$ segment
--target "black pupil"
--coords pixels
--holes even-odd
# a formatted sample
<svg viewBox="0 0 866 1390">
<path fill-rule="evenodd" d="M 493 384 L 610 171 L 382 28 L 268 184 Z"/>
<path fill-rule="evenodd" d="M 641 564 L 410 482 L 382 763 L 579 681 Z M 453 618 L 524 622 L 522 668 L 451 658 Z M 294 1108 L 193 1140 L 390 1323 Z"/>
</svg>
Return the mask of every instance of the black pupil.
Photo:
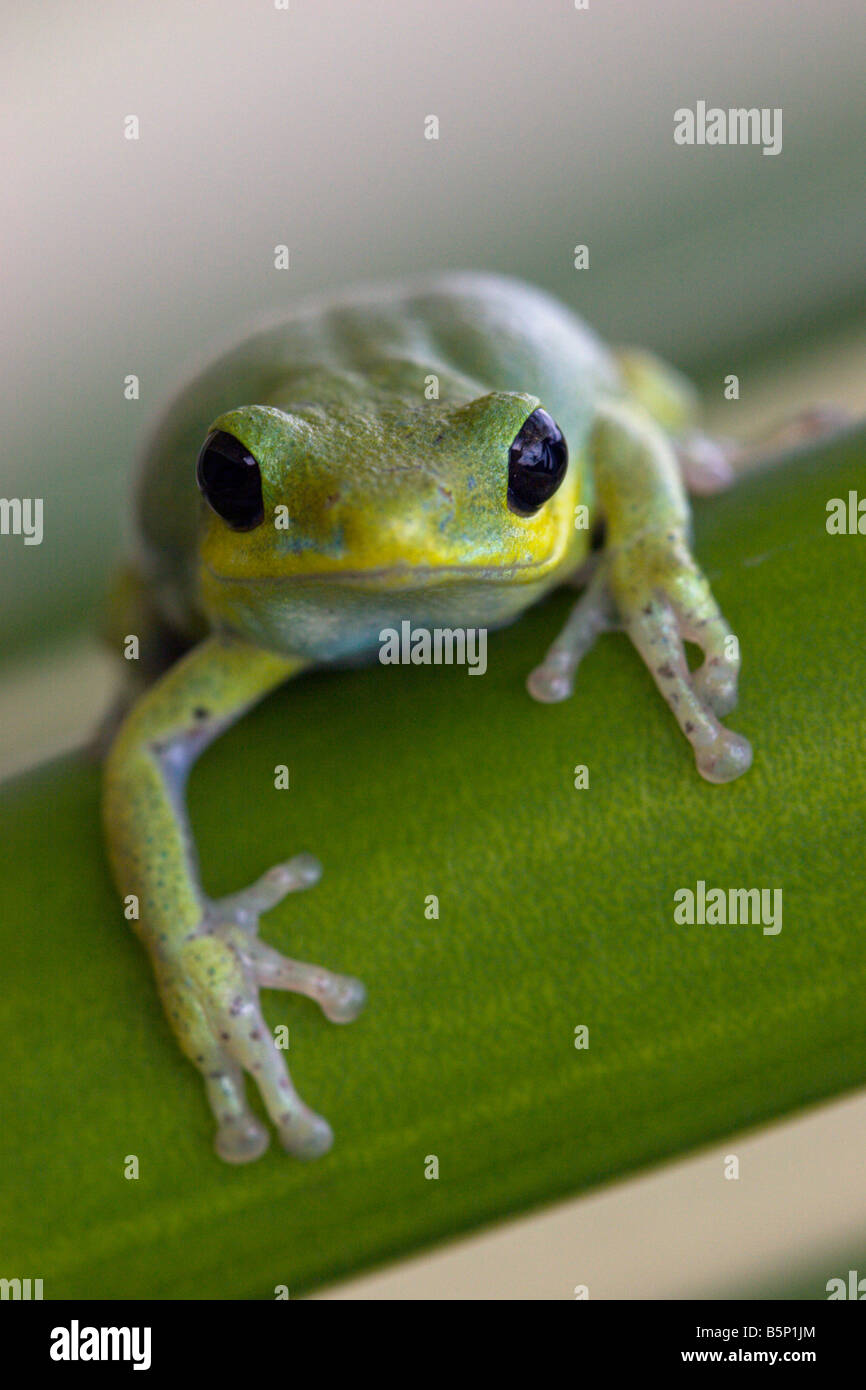
<svg viewBox="0 0 866 1390">
<path fill-rule="evenodd" d="M 213 431 L 206 439 L 197 460 L 197 479 L 200 490 L 213 510 L 234 530 L 249 530 L 260 524 L 264 517 L 261 477 L 258 463 L 245 446 L 227 432 Z"/>
<path fill-rule="evenodd" d="M 507 499 L 510 510 L 522 516 L 530 516 L 539 510 L 543 504 L 551 498 L 561 484 L 567 470 L 568 452 L 564 437 L 551 416 L 539 407 L 528 417 L 512 444 L 509 453 L 508 490 Z"/>
</svg>

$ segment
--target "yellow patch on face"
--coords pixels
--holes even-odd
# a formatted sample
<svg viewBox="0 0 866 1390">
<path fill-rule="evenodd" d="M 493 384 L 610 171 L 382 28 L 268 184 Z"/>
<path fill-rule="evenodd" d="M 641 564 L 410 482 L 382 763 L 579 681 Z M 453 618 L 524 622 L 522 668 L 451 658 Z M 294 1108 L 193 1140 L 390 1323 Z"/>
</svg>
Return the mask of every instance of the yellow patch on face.
<svg viewBox="0 0 866 1390">
<path fill-rule="evenodd" d="M 392 401 L 362 412 L 338 406 L 311 419 L 270 408 L 252 407 L 220 418 L 215 427 L 234 433 L 261 464 L 265 521 L 252 531 L 236 532 L 206 508 L 199 552 L 203 579 L 269 583 L 280 580 L 330 578 L 370 589 L 432 584 L 444 574 L 519 583 L 533 581 L 553 570 L 587 539 L 575 534 L 574 516 L 582 485 L 581 459 L 574 457 L 559 491 L 531 517 L 516 516 L 507 505 L 509 447 L 527 417 L 539 405 L 536 397 L 498 391 L 457 407 Z"/>
</svg>

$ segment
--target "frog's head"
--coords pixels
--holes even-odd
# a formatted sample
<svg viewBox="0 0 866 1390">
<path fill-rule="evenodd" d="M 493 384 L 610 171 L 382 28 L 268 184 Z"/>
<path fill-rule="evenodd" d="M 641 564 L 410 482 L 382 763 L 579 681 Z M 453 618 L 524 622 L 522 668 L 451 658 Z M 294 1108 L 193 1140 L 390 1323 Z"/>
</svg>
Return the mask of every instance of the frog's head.
<svg viewBox="0 0 866 1390">
<path fill-rule="evenodd" d="M 396 401 L 393 397 L 324 407 L 303 403 L 290 409 L 255 404 L 230 411 L 214 421 L 198 458 L 197 479 L 203 495 L 201 557 L 204 568 L 216 579 L 252 584 L 258 580 L 311 579 L 341 581 L 363 589 L 417 588 L 454 579 L 527 581 L 543 577 L 561 558 L 572 525 L 576 484 L 563 435 L 535 395 L 494 391 L 461 404 Z"/>
</svg>

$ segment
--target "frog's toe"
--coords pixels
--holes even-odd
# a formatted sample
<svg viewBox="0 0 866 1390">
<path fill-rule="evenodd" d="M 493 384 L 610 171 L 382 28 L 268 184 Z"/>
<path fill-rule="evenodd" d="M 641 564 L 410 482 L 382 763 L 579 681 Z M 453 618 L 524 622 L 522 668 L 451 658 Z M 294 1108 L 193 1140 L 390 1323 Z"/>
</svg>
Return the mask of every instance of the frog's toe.
<svg viewBox="0 0 866 1390">
<path fill-rule="evenodd" d="M 236 999 L 230 1009 L 231 1017 L 226 1029 L 229 1034 L 227 1045 L 232 1055 L 256 1082 L 266 1109 L 277 1130 L 282 1149 L 301 1158 L 313 1158 L 326 1152 L 333 1144 L 333 1134 L 327 1121 L 308 1107 L 295 1090 L 282 1051 L 277 1045 L 261 1014 L 258 1002 L 253 993 L 244 1003 Z"/>
<path fill-rule="evenodd" d="M 560 702 L 570 697 L 573 692 L 575 667 L 567 655 L 563 653 L 550 652 L 543 663 L 534 669 L 527 679 L 527 689 L 534 699 L 543 703 L 553 703 Z"/>
<path fill-rule="evenodd" d="M 218 1127 L 214 1140 L 214 1147 L 218 1155 L 226 1162 L 237 1164 L 253 1161 L 262 1155 L 269 1145 L 270 1137 L 267 1129 L 248 1107 L 241 1068 L 227 1055 L 223 1046 L 215 1043 L 210 1057 L 196 1056 L 195 1060 L 203 1071 L 208 1098 Z"/>
<path fill-rule="evenodd" d="M 692 676 L 692 683 L 697 695 L 720 718 L 724 717 L 737 706 L 737 671 L 717 657 L 709 657 L 704 663 Z"/>
<path fill-rule="evenodd" d="M 262 987 L 283 989 L 304 994 L 318 1003 L 326 1017 L 333 1022 L 342 1023 L 353 1021 L 361 1011 L 366 1000 L 366 992 L 362 983 L 354 977 L 337 974 L 322 967 L 300 962 L 284 956 L 262 942 L 255 942 L 249 952 L 257 982 Z"/>
<path fill-rule="evenodd" d="M 276 1128 L 283 1149 L 307 1159 L 325 1152 L 334 1141 L 329 1124 L 306 1105 L 293 1085 L 284 1054 L 262 1016 L 256 986 L 249 978 L 249 963 L 242 969 L 231 993 L 211 1002 L 208 1009 L 223 1054 L 229 1061 L 206 1079 L 208 1095 L 219 1126 L 216 1142 L 217 1152 L 229 1162 L 244 1162 L 259 1156 L 267 1146 L 268 1133 L 246 1107 L 240 1068 L 255 1081 L 267 1111 Z"/>
<path fill-rule="evenodd" d="M 697 431 L 676 438 L 675 447 L 678 461 L 685 486 L 691 494 L 701 496 L 713 495 L 725 490 L 735 481 L 735 475 L 731 461 L 738 450 L 731 440 L 715 439 Z"/>
<path fill-rule="evenodd" d="M 712 704 L 701 695 L 701 683 L 689 672 L 682 640 L 693 630 L 678 617 L 677 607 L 662 595 L 657 594 L 631 613 L 627 630 L 694 751 L 697 770 L 709 781 L 719 783 L 734 780 L 751 766 L 752 752 L 748 740 L 720 725 Z M 730 691 L 723 682 L 717 689 L 730 698 Z"/>
<path fill-rule="evenodd" d="M 819 402 L 798 412 L 781 423 L 761 439 L 743 447 L 740 451 L 743 467 L 748 468 L 761 461 L 797 447 L 832 437 L 851 425 L 855 417 L 849 409 L 836 403 Z"/>
<path fill-rule="evenodd" d="M 362 982 L 354 977 L 344 976 L 332 976 L 334 983 L 328 999 L 322 1003 L 322 1008 L 329 1020 L 335 1023 L 346 1023 L 354 1021 L 363 1009 L 366 1002 L 366 990 Z"/>
<path fill-rule="evenodd" d="M 218 1127 L 214 1141 L 214 1148 L 219 1157 L 228 1163 L 238 1164 L 254 1161 L 264 1153 L 271 1141 L 267 1128 L 251 1115 L 244 1119 L 237 1121 L 233 1120 L 224 1122 Z"/>
<path fill-rule="evenodd" d="M 229 919 L 240 925 L 256 930 L 259 915 L 277 904 L 290 893 L 304 890 L 314 885 L 320 879 L 322 871 L 319 861 L 310 854 L 302 853 L 285 862 L 275 865 L 249 887 L 235 894 L 224 897 L 212 906 L 214 919 L 222 921 Z"/>
<path fill-rule="evenodd" d="M 257 939 L 253 922 L 246 921 L 247 906 L 239 914 L 236 899 L 226 920 L 225 903 L 212 904 L 201 929 L 187 937 L 178 966 L 167 984 L 183 1047 L 202 1072 L 217 1126 L 216 1151 L 226 1161 L 239 1164 L 259 1157 L 268 1145 L 268 1132 L 247 1106 L 243 1075 L 245 1071 L 255 1082 L 284 1149 L 304 1159 L 326 1153 L 334 1139 L 329 1124 L 306 1105 L 294 1089 L 284 1054 L 260 1012 L 259 991 L 262 987 L 291 989 L 315 1000 L 331 1020 L 344 1023 L 357 1015 L 365 999 L 360 981 L 285 957 Z M 266 896 L 285 883 L 261 880 L 252 892 Z"/>
<path fill-rule="evenodd" d="M 573 692 L 575 676 L 581 660 L 594 643 L 600 633 L 612 630 L 618 625 L 618 615 L 610 590 L 606 569 L 603 565 L 598 567 L 572 611 L 563 629 L 547 653 L 543 662 L 531 672 L 527 680 L 527 690 L 537 700 L 544 703 L 553 703 L 567 699 Z"/>
<path fill-rule="evenodd" d="M 303 1160 L 308 1160 L 321 1156 L 330 1150 L 334 1140 L 333 1132 L 326 1119 L 303 1106 L 301 1111 L 286 1112 L 284 1119 L 278 1122 L 278 1130 L 280 1142 L 285 1151 Z"/>
<path fill-rule="evenodd" d="M 696 569 L 682 575 L 678 584 L 671 591 L 671 601 L 681 637 L 699 647 L 704 655 L 703 664 L 690 674 L 692 686 L 699 700 L 719 718 L 729 714 L 737 705 L 737 686 L 740 666 L 739 643 L 718 608 L 704 576 Z"/>
<path fill-rule="evenodd" d="M 695 752 L 697 769 L 706 780 L 719 784 L 734 780 L 748 770 L 752 762 L 752 749 L 748 740 L 741 735 L 729 730 L 722 729 L 719 737 L 705 747 L 696 747 Z"/>
</svg>

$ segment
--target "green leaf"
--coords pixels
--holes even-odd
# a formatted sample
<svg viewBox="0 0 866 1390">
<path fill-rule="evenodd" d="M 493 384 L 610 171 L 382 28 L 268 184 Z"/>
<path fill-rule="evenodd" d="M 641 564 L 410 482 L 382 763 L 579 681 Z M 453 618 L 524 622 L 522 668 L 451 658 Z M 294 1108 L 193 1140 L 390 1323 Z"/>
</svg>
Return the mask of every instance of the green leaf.
<svg viewBox="0 0 866 1390">
<path fill-rule="evenodd" d="M 212 1156 L 212 1125 L 198 1075 L 179 1053 L 162 1016 L 145 956 L 127 927 L 108 876 L 99 829 L 99 771 L 82 758 L 65 759 L 6 787 L 0 822 L 3 883 L 2 1277 L 43 1277 L 46 1297 L 270 1297 L 280 1283 L 295 1295 L 367 1264 L 626 1173 L 866 1081 L 866 964 L 862 947 L 865 647 L 862 637 L 866 537 L 827 535 L 825 503 L 862 482 L 863 432 L 758 475 L 699 509 L 696 549 L 745 654 L 739 709 L 729 722 L 753 740 L 755 765 L 739 782 L 714 788 L 697 777 L 689 750 L 625 637 L 607 636 L 585 662 L 574 699 L 550 708 L 530 701 L 523 682 L 566 616 L 571 596 L 560 594 L 490 641 L 486 677 L 448 668 L 393 668 L 313 675 L 278 692 L 217 744 L 194 771 L 189 799 L 208 891 L 217 895 L 244 886 L 272 863 L 305 848 L 323 858 L 323 882 L 265 915 L 263 937 L 292 955 L 358 974 L 369 986 L 369 1008 L 353 1026 L 334 1028 L 303 998 L 266 995 L 268 1021 L 291 1026 L 290 1064 L 302 1095 L 333 1122 L 337 1140 L 331 1155 L 305 1166 L 274 1148 L 257 1164 L 232 1170 Z M 676 926 L 673 893 L 702 879 L 710 886 L 783 889 L 783 931 L 765 936 L 759 926 Z M 291 791 L 273 789 L 275 764 L 291 766 Z M 574 790 L 573 767 L 588 764 L 590 788 Z M 439 921 L 424 919 L 426 895 L 439 895 Z M 124 1158 L 138 1155 L 140 1178 L 124 1179 Z M 439 1180 L 424 1179 L 426 1155 L 439 1157 Z M 578 1024 L 589 1027 L 589 1049 L 573 1047 Z"/>
</svg>

